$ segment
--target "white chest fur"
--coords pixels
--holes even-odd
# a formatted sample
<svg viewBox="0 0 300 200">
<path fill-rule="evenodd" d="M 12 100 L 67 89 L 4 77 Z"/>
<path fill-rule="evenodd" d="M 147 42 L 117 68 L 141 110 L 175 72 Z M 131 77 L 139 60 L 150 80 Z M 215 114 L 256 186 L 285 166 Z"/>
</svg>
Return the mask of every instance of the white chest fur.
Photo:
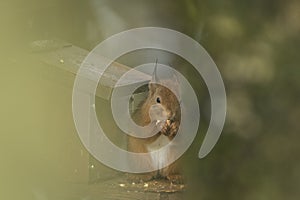
<svg viewBox="0 0 300 200">
<path fill-rule="evenodd" d="M 150 153 L 152 150 L 151 156 L 152 164 L 160 169 L 164 167 L 167 163 L 170 158 L 171 154 L 170 148 L 162 148 L 167 145 L 170 141 L 168 137 L 164 135 L 160 135 L 154 142 L 148 145 L 147 144 L 147 149 Z M 158 150 L 160 151 L 155 151 Z"/>
</svg>

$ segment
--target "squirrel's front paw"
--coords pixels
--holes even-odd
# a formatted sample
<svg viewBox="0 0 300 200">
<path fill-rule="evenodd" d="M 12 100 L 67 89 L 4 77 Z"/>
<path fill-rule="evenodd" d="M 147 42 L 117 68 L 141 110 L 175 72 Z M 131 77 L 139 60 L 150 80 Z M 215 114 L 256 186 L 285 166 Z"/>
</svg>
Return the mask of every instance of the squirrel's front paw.
<svg viewBox="0 0 300 200">
<path fill-rule="evenodd" d="M 175 136 L 177 133 L 179 127 L 179 123 L 178 122 L 174 122 L 170 124 L 169 129 L 169 136 L 174 137 L 175 137 Z"/>
<path fill-rule="evenodd" d="M 162 129 L 161 128 L 161 133 L 169 137 L 173 137 L 172 138 L 176 136 L 179 126 L 179 122 L 171 122 L 171 120 L 166 120 L 166 121 Z"/>
<path fill-rule="evenodd" d="M 161 129 L 160 132 L 164 135 L 168 136 L 169 134 L 169 126 L 167 124 L 167 122 L 166 122 Z"/>
</svg>

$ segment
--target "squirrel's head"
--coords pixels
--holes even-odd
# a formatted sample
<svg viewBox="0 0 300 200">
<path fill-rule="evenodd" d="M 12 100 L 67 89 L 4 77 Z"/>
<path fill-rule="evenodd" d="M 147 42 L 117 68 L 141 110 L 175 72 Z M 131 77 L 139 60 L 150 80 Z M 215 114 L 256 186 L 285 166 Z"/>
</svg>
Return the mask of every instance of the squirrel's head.
<svg viewBox="0 0 300 200">
<path fill-rule="evenodd" d="M 153 74 L 152 79 L 148 85 L 149 89 L 148 103 L 151 105 L 149 111 L 150 117 L 152 120 L 161 121 L 169 120 L 173 121 L 180 120 L 180 100 L 176 97 L 179 97 L 179 83 L 176 74 L 171 74 L 171 78 L 160 80 L 158 78 L 156 74 L 156 66 Z"/>
</svg>

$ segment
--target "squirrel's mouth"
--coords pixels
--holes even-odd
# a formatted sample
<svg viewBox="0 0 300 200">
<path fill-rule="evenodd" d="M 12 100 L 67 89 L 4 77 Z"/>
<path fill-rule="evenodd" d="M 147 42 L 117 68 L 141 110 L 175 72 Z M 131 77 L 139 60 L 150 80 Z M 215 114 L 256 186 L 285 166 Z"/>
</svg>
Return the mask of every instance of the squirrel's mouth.
<svg viewBox="0 0 300 200">
<path fill-rule="evenodd" d="M 155 124 L 157 125 L 161 123 L 164 124 L 165 122 L 168 126 L 169 125 L 174 122 L 172 121 L 174 120 L 169 119 L 165 120 L 156 120 L 156 123 Z"/>
<path fill-rule="evenodd" d="M 156 124 L 155 122 L 156 125 L 160 124 L 163 120 L 156 120 Z"/>
</svg>

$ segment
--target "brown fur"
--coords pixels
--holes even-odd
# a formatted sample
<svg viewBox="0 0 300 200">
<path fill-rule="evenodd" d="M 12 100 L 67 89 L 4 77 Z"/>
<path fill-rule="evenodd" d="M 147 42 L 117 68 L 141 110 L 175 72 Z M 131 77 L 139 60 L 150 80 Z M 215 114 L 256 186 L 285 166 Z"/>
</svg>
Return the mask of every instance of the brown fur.
<svg viewBox="0 0 300 200">
<path fill-rule="evenodd" d="M 128 136 L 128 150 L 132 152 L 139 153 L 148 153 L 147 147 L 158 139 L 162 134 L 168 137 L 169 141 L 170 141 L 176 136 L 180 122 L 180 105 L 176 97 L 173 92 L 167 88 L 159 84 L 149 83 L 149 92 L 147 98 L 142 102 L 140 106 L 133 115 L 133 119 L 138 125 L 143 126 L 148 125 L 151 121 L 149 114 L 149 110 L 152 105 L 157 104 L 156 100 L 158 96 L 161 101 L 160 103 L 168 117 L 168 119 L 163 126 L 160 132 L 153 136 L 148 138 L 139 138 L 131 136 Z M 130 176 L 130 180 L 137 181 L 147 181 L 157 177 L 166 178 L 173 182 L 182 182 L 182 178 L 180 172 L 177 161 L 162 169 L 153 172 L 141 174 Z M 150 157 L 148 162 L 152 162 L 151 161 Z"/>
</svg>

